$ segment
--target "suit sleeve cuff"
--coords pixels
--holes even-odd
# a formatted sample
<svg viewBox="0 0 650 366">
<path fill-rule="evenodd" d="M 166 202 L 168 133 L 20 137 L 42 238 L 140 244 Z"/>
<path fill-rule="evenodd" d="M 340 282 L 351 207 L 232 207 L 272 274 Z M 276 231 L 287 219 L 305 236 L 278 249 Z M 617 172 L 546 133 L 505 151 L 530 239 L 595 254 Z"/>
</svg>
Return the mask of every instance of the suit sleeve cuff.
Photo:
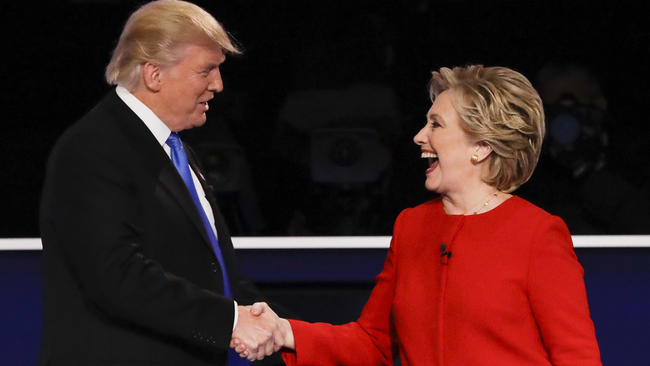
<svg viewBox="0 0 650 366">
<path fill-rule="evenodd" d="M 233 299 L 234 305 L 234 317 L 232 329 L 234 331 L 235 328 L 237 324 L 238 318 L 238 305 L 236 301 L 234 300 Z"/>
</svg>

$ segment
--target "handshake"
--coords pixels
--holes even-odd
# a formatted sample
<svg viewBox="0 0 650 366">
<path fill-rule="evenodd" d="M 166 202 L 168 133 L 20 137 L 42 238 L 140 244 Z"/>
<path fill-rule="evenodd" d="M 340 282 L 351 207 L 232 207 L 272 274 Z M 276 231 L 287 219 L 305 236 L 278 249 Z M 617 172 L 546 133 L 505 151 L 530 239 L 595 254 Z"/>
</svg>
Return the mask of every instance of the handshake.
<svg viewBox="0 0 650 366">
<path fill-rule="evenodd" d="M 260 360 L 283 348 L 291 349 L 295 349 L 293 334 L 288 320 L 278 317 L 276 313 L 264 302 L 259 302 L 249 306 L 238 306 L 238 320 L 232 335 L 230 346 L 243 358 L 247 358 L 249 361 Z"/>
</svg>

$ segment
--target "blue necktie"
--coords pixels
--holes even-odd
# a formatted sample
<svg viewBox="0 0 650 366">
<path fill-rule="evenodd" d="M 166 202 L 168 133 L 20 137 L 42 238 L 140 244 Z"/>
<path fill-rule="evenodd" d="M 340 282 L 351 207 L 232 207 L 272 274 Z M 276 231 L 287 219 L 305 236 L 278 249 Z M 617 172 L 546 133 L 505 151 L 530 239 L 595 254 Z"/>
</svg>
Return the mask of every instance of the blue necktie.
<svg viewBox="0 0 650 366">
<path fill-rule="evenodd" d="M 233 294 L 230 285 L 223 257 L 215 234 L 200 202 L 191 174 L 187 158 L 180 138 L 176 133 L 172 132 L 166 142 L 171 148 L 171 158 L 173 163 L 185 184 L 196 207 L 216 257 L 220 265 L 223 279 L 224 295 L 233 299 Z M 240 357 L 233 349 L 229 349 L 228 356 L 228 366 L 249 365 L 248 361 Z"/>
</svg>

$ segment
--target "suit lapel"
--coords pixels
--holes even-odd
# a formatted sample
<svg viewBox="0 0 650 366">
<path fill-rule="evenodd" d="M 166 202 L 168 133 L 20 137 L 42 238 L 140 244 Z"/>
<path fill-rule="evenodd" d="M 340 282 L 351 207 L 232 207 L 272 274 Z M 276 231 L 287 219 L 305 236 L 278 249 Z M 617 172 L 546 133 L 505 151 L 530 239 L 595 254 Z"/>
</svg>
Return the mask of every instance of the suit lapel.
<svg viewBox="0 0 650 366">
<path fill-rule="evenodd" d="M 170 161 L 170 162 L 160 170 L 159 181 L 164 188 L 173 196 L 189 217 L 203 238 L 205 243 L 211 248 L 211 244 L 197 208 L 177 170 Z"/>
<path fill-rule="evenodd" d="M 240 283 L 239 270 L 236 260 L 234 260 L 233 246 L 229 232 L 224 219 L 219 209 L 212 186 L 208 183 L 197 160 L 193 150 L 189 146 L 184 145 L 190 167 L 194 172 L 198 179 L 202 187 L 206 197 L 211 207 L 214 219 L 214 223 L 218 238 L 218 243 L 228 275 L 232 291 L 237 299 L 238 285 Z"/>
<path fill-rule="evenodd" d="M 216 199 L 214 195 L 212 186 L 209 185 L 202 172 L 202 170 L 197 160 L 193 150 L 188 146 L 184 144 L 185 149 L 190 167 L 196 175 L 203 189 L 206 198 L 211 206 L 214 219 L 215 228 L 218 234 L 219 244 L 223 255 L 226 245 L 227 244 L 232 246 L 230 236 L 217 204 Z"/>
<path fill-rule="evenodd" d="M 205 244 L 212 250 L 210 242 L 196 207 L 182 179 L 167 154 L 140 118 L 112 91 L 108 93 L 103 102 L 108 106 L 116 121 L 131 143 L 133 159 L 139 161 L 138 165 L 146 169 L 175 200 L 188 216 L 190 220 L 200 233 Z"/>
</svg>

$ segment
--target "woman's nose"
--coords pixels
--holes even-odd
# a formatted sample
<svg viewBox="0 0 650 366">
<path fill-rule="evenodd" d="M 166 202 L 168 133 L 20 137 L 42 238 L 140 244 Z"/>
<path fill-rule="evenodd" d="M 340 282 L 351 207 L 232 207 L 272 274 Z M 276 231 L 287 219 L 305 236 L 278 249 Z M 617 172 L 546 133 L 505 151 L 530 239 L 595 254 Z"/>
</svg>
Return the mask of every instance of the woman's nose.
<svg viewBox="0 0 650 366">
<path fill-rule="evenodd" d="M 426 135 L 426 126 L 425 126 L 414 136 L 413 140 L 415 144 L 419 145 L 423 145 L 427 142 Z"/>
</svg>

